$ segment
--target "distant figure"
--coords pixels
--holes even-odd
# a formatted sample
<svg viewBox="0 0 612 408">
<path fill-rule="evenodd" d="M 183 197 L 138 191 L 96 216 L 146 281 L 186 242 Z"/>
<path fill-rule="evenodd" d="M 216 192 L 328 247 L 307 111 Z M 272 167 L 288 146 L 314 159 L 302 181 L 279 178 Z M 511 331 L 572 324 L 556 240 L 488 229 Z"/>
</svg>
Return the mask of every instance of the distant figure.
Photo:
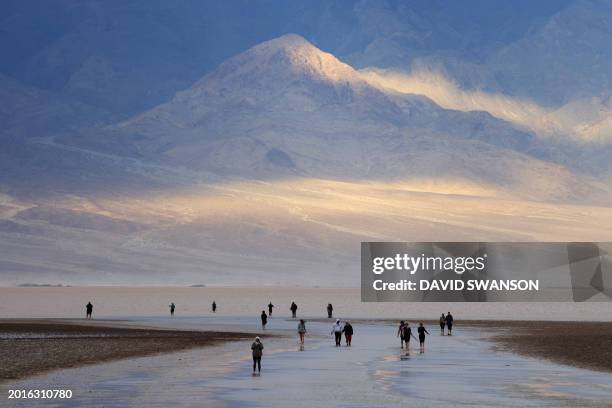
<svg viewBox="0 0 612 408">
<path fill-rule="evenodd" d="M 444 330 L 446 323 L 446 318 L 444 314 L 445 313 L 442 313 L 439 320 L 440 327 L 441 331 L 441 335 L 444 335 Z"/>
<path fill-rule="evenodd" d="M 403 328 L 403 334 L 405 345 L 406 350 L 408 351 L 411 337 L 416 339 L 416 338 L 412 332 L 411 327 L 410 329 L 409 323 L 406 323 Z"/>
<path fill-rule="evenodd" d="M 305 321 L 301 319 L 298 325 L 298 336 L 299 334 L 300 344 L 303 345 L 304 344 L 305 334 L 307 332 L 305 324 Z"/>
<path fill-rule="evenodd" d="M 403 350 L 404 346 L 405 339 L 404 334 L 404 330 L 405 322 L 402 320 L 399 325 L 397 335 L 396 337 L 400 337 L 401 341 L 401 347 Z"/>
<path fill-rule="evenodd" d="M 328 318 L 332 318 L 333 308 L 332 304 L 330 302 L 327 306 L 327 310 Z"/>
<path fill-rule="evenodd" d="M 449 311 L 446 316 L 446 321 L 447 331 L 449 336 L 452 335 L 452 331 L 453 323 L 454 320 L 453 317 Z"/>
<path fill-rule="evenodd" d="M 335 324 L 332 327 L 332 333 L 335 337 L 335 341 L 336 347 L 340 347 L 341 345 L 341 341 L 343 329 L 343 325 L 339 319 L 337 319 Z"/>
<path fill-rule="evenodd" d="M 420 324 L 419 322 L 418 332 L 419 336 L 420 348 L 420 352 L 424 354 L 425 348 L 425 334 L 430 334 L 423 325 L 422 321 Z"/>
<path fill-rule="evenodd" d="M 169 305 L 170 309 L 170 312 L 171 316 L 174 316 L 175 308 L 175 304 L 173 302 Z"/>
<path fill-rule="evenodd" d="M 253 360 L 253 373 L 255 376 L 256 368 L 260 374 L 261 370 L 261 360 L 263 352 L 264 347 L 259 337 L 256 337 L 254 342 L 253 342 L 251 347 Z"/>
<path fill-rule="evenodd" d="M 268 305 L 268 313 L 271 318 L 272 315 L 274 306 L 270 300 L 270 303 Z"/>
<path fill-rule="evenodd" d="M 298 307 L 297 305 L 293 300 L 292 303 L 290 307 L 290 309 L 292 313 L 292 317 L 295 318 L 296 318 L 296 314 Z"/>
<path fill-rule="evenodd" d="M 212 305 L 212 309 L 213 313 L 215 313 L 217 308 L 217 305 L 215 301 L 213 299 Z"/>
<path fill-rule="evenodd" d="M 86 306 L 86 319 L 90 319 L 92 318 L 93 306 L 91 302 L 88 302 Z"/>
<path fill-rule="evenodd" d="M 345 338 L 346 346 L 349 347 L 351 346 L 352 337 L 354 332 L 353 329 L 352 324 L 351 326 L 350 322 L 346 322 L 343 327 L 343 331 Z"/>
<path fill-rule="evenodd" d="M 268 316 L 266 314 L 265 310 L 262 310 L 261 317 L 262 327 L 265 331 L 265 329 L 267 322 Z"/>
</svg>

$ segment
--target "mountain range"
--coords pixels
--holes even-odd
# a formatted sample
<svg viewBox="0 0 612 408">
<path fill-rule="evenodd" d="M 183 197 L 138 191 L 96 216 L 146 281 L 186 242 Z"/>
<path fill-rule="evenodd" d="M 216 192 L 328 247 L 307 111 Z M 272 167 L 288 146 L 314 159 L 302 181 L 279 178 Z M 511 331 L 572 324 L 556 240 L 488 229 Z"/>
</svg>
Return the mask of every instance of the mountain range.
<svg viewBox="0 0 612 408">
<path fill-rule="evenodd" d="M 0 141 L 0 235 L 2 283 L 164 283 L 247 284 L 251 283 L 356 285 L 358 281 L 358 242 L 372 240 L 605 240 L 612 221 L 611 197 L 612 117 L 609 44 L 612 9 L 609 1 L 518 2 L 515 8 L 496 13 L 487 2 L 469 1 L 463 7 L 481 12 L 475 16 L 443 1 L 447 9 L 404 2 L 295 2 L 296 11 L 276 3 L 271 17 L 262 15 L 254 27 L 229 34 L 214 16 L 232 16 L 237 25 L 251 6 L 237 2 L 227 5 L 185 4 L 170 10 L 161 2 L 135 2 L 121 6 L 92 1 L 77 5 L 57 0 L 46 7 L 59 13 L 55 22 L 22 4 L 5 4 L 0 44 L 4 48 L 24 30 L 23 21 L 41 21 L 38 35 L 31 29 L 0 67 Z M 282 32 L 297 26 L 303 35 Z M 154 40 L 158 49 L 144 44 Z"/>
<path fill-rule="evenodd" d="M 287 177 L 304 177 L 341 180 L 416 180 L 424 178 L 461 180 L 506 188 L 519 198 L 602 202 L 611 196 L 608 187 L 595 177 L 577 172 L 562 165 L 571 161 L 573 151 L 566 151 L 562 144 L 480 110 L 467 111 L 444 109 L 429 98 L 383 86 L 330 54 L 319 50 L 299 35 L 287 35 L 260 44 L 230 59 L 166 103 L 124 121 L 99 129 L 63 135 L 55 140 L 61 144 L 113 154 L 118 146 L 128 155 L 169 166 L 178 166 L 228 177 L 275 179 Z M 608 169 L 606 161 L 600 170 Z"/>
</svg>

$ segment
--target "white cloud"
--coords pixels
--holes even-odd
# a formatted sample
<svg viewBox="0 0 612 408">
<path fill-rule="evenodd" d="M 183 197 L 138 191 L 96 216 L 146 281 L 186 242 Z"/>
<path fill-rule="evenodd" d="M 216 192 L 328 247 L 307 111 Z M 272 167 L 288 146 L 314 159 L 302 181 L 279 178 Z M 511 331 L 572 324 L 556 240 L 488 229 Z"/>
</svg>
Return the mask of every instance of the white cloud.
<svg viewBox="0 0 612 408">
<path fill-rule="evenodd" d="M 370 68 L 360 71 L 362 78 L 375 87 L 387 91 L 426 96 L 443 108 L 462 111 L 485 111 L 498 118 L 528 129 L 543 137 L 563 136 L 590 142 L 612 142 L 612 103 L 610 97 L 595 97 L 576 100 L 558 108 L 544 107 L 533 102 L 505 95 L 476 90 L 466 90 L 440 72 L 422 68 L 409 73 L 375 68 Z"/>
</svg>

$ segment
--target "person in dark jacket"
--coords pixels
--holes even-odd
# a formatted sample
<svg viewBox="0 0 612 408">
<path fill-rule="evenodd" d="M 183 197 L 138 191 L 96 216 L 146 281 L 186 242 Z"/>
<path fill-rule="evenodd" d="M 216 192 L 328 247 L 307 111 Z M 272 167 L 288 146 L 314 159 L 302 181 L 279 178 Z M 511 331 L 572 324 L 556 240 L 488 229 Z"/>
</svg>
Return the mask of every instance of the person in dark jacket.
<svg viewBox="0 0 612 408">
<path fill-rule="evenodd" d="M 217 305 L 215 301 L 213 299 L 212 305 L 212 309 L 213 313 L 215 313 L 217 308 Z"/>
<path fill-rule="evenodd" d="M 271 318 L 272 315 L 274 306 L 270 300 L 270 303 L 268 305 L 268 313 Z"/>
<path fill-rule="evenodd" d="M 453 317 L 449 311 L 446 316 L 446 321 L 447 331 L 449 336 L 452 335 L 452 331 L 453 323 L 454 320 Z"/>
<path fill-rule="evenodd" d="M 253 360 L 253 374 L 255 374 L 257 368 L 258 372 L 261 372 L 261 360 L 263 353 L 263 351 L 264 347 L 259 337 L 256 337 L 254 342 L 253 342 L 251 347 Z"/>
<path fill-rule="evenodd" d="M 352 324 L 351 326 L 350 322 L 345 322 L 344 326 L 343 331 L 345 337 L 346 345 L 347 347 L 351 346 L 352 337 L 354 332 L 353 329 Z"/>
<path fill-rule="evenodd" d="M 173 302 L 169 305 L 170 309 L 170 312 L 171 316 L 174 316 L 175 308 L 175 304 Z"/>
<path fill-rule="evenodd" d="M 295 318 L 296 318 L 296 314 L 298 307 L 297 305 L 293 300 L 292 303 L 290 307 L 290 309 L 292 313 L 292 317 Z"/>
<path fill-rule="evenodd" d="M 424 354 L 425 348 L 425 334 L 429 335 L 430 334 L 423 325 L 421 321 L 417 330 L 418 331 L 420 346 L 420 352 Z"/>
<path fill-rule="evenodd" d="M 404 334 L 404 330 L 405 322 L 402 320 L 399 325 L 397 335 L 397 337 L 400 337 L 401 341 L 401 347 L 403 350 L 405 341 Z"/>
<path fill-rule="evenodd" d="M 411 327 L 410 329 L 409 323 L 406 322 L 404 326 L 403 327 L 403 334 L 405 345 L 406 350 L 409 350 L 409 345 L 411 337 L 416 339 L 416 338 L 412 332 Z"/>
<path fill-rule="evenodd" d="M 262 329 L 263 327 L 264 331 L 267 323 L 268 316 L 267 316 L 265 311 L 263 309 L 261 315 Z"/>
<path fill-rule="evenodd" d="M 86 308 L 86 319 L 90 319 L 92 318 L 93 306 L 91 302 L 88 302 L 85 308 Z"/>
<path fill-rule="evenodd" d="M 330 302 L 327 306 L 327 310 L 328 318 L 332 318 L 333 311 L 333 307 L 331 303 Z"/>
</svg>

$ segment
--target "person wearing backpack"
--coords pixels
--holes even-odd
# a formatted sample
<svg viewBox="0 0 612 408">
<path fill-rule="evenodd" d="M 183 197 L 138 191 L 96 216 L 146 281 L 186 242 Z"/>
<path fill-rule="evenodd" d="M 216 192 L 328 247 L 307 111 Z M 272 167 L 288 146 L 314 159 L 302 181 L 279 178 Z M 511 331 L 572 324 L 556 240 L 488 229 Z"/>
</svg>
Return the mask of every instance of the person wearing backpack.
<svg viewBox="0 0 612 408">
<path fill-rule="evenodd" d="M 255 374 L 257 367 L 257 369 L 260 374 L 261 370 L 261 360 L 263 353 L 264 346 L 263 345 L 259 337 L 256 337 L 254 342 L 253 342 L 251 346 L 253 361 L 253 374 Z"/>
<path fill-rule="evenodd" d="M 305 324 L 305 320 L 301 319 L 298 325 L 298 336 L 299 334 L 300 344 L 303 345 L 304 343 L 305 333 L 307 332 Z"/>
</svg>

